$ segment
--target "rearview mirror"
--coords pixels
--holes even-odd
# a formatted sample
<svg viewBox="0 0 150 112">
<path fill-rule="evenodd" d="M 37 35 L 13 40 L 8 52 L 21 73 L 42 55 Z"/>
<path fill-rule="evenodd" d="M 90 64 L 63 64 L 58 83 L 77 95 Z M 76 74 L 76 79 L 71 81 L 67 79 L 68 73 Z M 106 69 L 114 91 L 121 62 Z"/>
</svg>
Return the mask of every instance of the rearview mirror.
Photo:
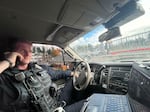
<svg viewBox="0 0 150 112">
<path fill-rule="evenodd" d="M 116 37 L 121 36 L 120 30 L 119 27 L 113 27 L 115 28 L 108 29 L 108 31 L 99 36 L 99 42 L 101 42 L 109 40 Z"/>
</svg>

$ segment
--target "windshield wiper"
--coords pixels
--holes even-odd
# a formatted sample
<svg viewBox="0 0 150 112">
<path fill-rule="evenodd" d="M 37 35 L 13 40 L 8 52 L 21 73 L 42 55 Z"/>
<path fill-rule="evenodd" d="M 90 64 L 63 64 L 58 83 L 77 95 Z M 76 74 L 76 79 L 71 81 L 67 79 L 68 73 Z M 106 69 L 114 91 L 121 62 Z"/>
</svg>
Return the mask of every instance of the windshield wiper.
<svg viewBox="0 0 150 112">
<path fill-rule="evenodd" d="M 150 62 L 150 60 L 142 60 L 142 62 Z"/>
<path fill-rule="evenodd" d="M 119 62 L 136 62 L 131 60 L 124 61 L 126 60 L 123 60 Z"/>
</svg>

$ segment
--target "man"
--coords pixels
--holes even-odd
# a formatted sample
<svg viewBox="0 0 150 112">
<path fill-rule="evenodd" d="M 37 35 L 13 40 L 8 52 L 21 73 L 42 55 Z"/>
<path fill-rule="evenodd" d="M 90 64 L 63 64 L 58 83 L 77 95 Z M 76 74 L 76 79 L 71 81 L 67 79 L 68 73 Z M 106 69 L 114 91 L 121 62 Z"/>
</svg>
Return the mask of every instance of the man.
<svg viewBox="0 0 150 112">
<path fill-rule="evenodd" d="M 32 56 L 32 43 L 31 43 L 27 41 L 15 40 L 17 41 L 11 42 L 12 46 L 10 46 L 9 52 L 5 53 L 5 58 L 0 63 L 0 74 L 1 72 L 0 79 L 0 98 L 1 96 L 0 103 L 0 111 L 5 112 L 36 112 L 40 111 L 45 112 L 50 112 L 56 109 L 58 108 L 56 107 L 63 106 L 61 102 L 65 101 L 67 104 L 71 104 L 68 100 L 72 90 L 71 86 L 68 88 L 65 87 L 61 94 L 64 95 L 65 93 L 67 97 L 60 96 L 60 98 L 57 97 L 57 95 L 53 97 L 49 94 L 50 87 L 53 87 L 53 84 L 50 78 L 51 78 L 46 71 L 45 71 L 40 67 L 34 64 L 30 63 Z M 70 105 L 65 106 L 64 108 L 66 112 L 79 112 L 83 105 L 84 100 L 81 101 Z M 68 84 L 73 82 L 70 81 Z"/>
</svg>

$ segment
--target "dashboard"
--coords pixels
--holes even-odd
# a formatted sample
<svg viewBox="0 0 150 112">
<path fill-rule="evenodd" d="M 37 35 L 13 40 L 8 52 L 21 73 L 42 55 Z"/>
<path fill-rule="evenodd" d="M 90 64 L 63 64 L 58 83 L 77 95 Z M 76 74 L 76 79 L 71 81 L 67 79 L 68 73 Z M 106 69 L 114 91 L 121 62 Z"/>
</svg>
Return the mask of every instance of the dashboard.
<svg viewBox="0 0 150 112">
<path fill-rule="evenodd" d="M 133 110 L 133 111 L 144 112 L 150 112 L 150 68 L 150 63 L 146 62 L 134 62 L 130 64 L 106 64 L 90 63 L 91 71 L 91 72 L 95 73 L 94 76 L 94 80 L 92 84 L 94 85 L 98 85 L 105 89 L 108 94 L 107 95 L 110 95 L 113 100 L 109 100 L 109 102 L 117 101 L 111 93 L 116 93 L 125 94 L 123 95 L 118 95 L 121 96 L 125 96 L 126 99 L 127 97 L 128 102 Z M 103 105 L 104 103 L 103 98 L 107 98 L 106 97 L 106 94 L 99 94 L 95 93 L 91 98 L 89 101 L 89 103 L 86 109 L 92 108 L 94 110 L 96 108 L 100 109 Z M 110 105 L 109 109 L 111 107 Z"/>
<path fill-rule="evenodd" d="M 94 79 L 92 83 L 94 85 L 98 85 L 105 89 L 106 93 L 112 93 L 123 94 L 127 93 L 128 89 L 128 82 L 130 77 L 130 73 L 132 66 L 132 64 L 131 63 L 125 64 L 119 64 L 121 63 L 115 64 L 104 64 L 94 63 L 90 63 L 91 72 L 95 73 L 94 74 Z"/>
</svg>

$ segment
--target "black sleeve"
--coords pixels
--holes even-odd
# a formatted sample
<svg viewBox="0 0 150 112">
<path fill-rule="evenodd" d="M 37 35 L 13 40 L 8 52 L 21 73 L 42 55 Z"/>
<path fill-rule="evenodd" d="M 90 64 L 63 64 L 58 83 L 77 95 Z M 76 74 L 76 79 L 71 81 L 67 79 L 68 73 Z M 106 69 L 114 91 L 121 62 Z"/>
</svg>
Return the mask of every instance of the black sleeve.
<svg viewBox="0 0 150 112">
<path fill-rule="evenodd" d="M 69 77 L 71 76 L 71 70 L 61 71 L 63 70 L 55 70 L 50 67 L 51 66 L 44 65 L 40 65 L 43 69 L 47 70 L 48 74 L 51 76 L 52 80 L 56 80 Z"/>
</svg>

